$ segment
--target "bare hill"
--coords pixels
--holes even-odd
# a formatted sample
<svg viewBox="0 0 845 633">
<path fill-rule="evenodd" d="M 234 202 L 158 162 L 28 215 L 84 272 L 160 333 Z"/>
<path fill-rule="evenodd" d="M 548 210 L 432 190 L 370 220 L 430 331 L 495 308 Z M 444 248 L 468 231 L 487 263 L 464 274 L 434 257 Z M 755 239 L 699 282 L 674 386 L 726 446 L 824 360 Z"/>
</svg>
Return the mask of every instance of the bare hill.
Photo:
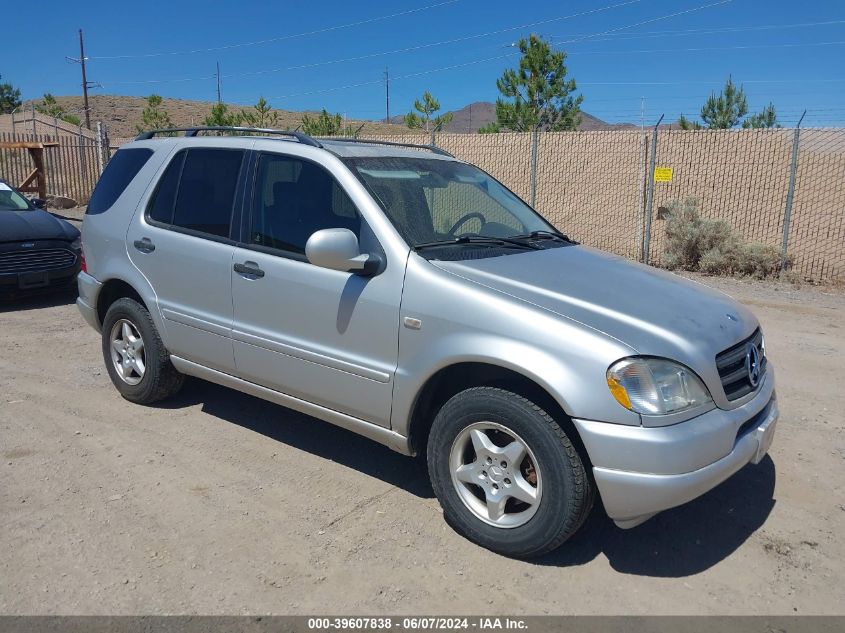
<svg viewBox="0 0 845 633">
<path fill-rule="evenodd" d="M 113 138 L 131 137 L 137 134 L 137 126 L 141 124 L 143 110 L 146 105 L 146 99 L 139 97 L 104 95 L 89 95 L 92 126 L 94 121 L 102 121 L 106 124 L 109 136 Z M 201 124 L 205 117 L 209 115 L 214 103 L 179 99 L 164 98 L 163 106 L 176 126 L 181 127 Z M 350 125 L 357 126 L 363 124 L 362 134 L 407 133 L 407 127 L 370 121 L 349 120 Z M 67 112 L 83 117 L 82 96 L 60 96 L 55 99 Z M 279 127 L 293 129 L 300 125 L 304 112 L 281 110 L 276 109 L 279 115 Z M 238 110 L 251 108 L 238 105 L 229 105 L 230 109 Z"/>
<path fill-rule="evenodd" d="M 92 123 L 101 120 L 106 124 L 110 138 L 127 138 L 137 134 L 137 126 L 141 124 L 143 111 L 146 105 L 146 99 L 141 97 L 106 95 L 91 95 L 89 99 Z M 495 120 L 495 103 L 482 101 L 473 103 L 453 112 L 453 120 L 445 131 L 457 133 L 474 133 L 481 127 Z M 163 107 L 177 127 L 200 125 L 209 114 L 214 103 L 182 99 L 164 98 Z M 349 119 L 350 124 L 356 127 L 363 125 L 362 134 L 405 134 L 412 133 L 404 124 L 403 114 L 390 118 L 390 122 Z M 604 130 L 636 127 L 629 123 L 610 124 L 586 112 L 582 111 L 580 130 Z M 275 109 L 279 116 L 278 127 L 292 129 L 300 125 L 304 112 Z M 83 117 L 82 96 L 60 96 L 55 99 L 67 112 Z M 228 105 L 233 110 L 249 110 L 250 106 Z"/>
</svg>

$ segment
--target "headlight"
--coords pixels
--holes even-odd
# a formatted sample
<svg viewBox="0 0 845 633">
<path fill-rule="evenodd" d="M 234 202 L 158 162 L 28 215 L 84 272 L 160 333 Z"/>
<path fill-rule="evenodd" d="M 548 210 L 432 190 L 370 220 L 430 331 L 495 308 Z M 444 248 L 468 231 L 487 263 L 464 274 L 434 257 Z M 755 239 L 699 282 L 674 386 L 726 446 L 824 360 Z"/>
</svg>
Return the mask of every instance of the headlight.
<svg viewBox="0 0 845 633">
<path fill-rule="evenodd" d="M 688 368 L 678 363 L 658 358 L 633 357 L 621 360 L 615 363 L 608 369 L 606 378 L 609 389 L 617 401 L 623 406 L 642 415 L 663 415 L 682 411 L 693 408 L 711 401 L 710 394 L 698 376 Z"/>
<path fill-rule="evenodd" d="M 73 250 L 81 250 L 82 246 L 82 241 L 81 237 L 76 239 L 70 244 L 70 248 Z"/>
</svg>

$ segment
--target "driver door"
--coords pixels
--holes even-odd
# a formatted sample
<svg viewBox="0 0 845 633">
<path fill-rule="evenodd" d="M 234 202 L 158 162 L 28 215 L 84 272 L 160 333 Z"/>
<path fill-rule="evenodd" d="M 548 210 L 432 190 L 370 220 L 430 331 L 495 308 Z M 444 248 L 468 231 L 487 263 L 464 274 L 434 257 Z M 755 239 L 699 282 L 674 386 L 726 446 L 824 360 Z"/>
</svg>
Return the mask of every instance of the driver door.
<svg viewBox="0 0 845 633">
<path fill-rule="evenodd" d="M 258 156 L 245 243 L 235 248 L 232 282 L 234 313 L 233 337 L 237 374 L 244 379 L 297 398 L 384 426 L 389 426 L 393 381 L 397 363 L 399 316 L 404 262 L 388 261 L 385 271 L 371 278 L 310 265 L 304 254 L 305 244 L 312 233 L 323 228 L 349 228 L 358 236 L 362 251 L 379 252 L 379 243 L 341 185 L 324 166 L 299 157 L 268 152 Z"/>
</svg>

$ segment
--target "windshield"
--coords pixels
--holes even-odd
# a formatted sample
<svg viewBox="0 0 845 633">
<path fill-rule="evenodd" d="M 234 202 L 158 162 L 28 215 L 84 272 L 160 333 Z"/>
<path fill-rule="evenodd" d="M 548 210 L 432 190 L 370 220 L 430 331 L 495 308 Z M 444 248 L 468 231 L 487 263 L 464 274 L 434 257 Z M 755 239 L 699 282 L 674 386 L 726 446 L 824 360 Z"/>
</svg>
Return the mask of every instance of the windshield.
<svg viewBox="0 0 845 633">
<path fill-rule="evenodd" d="M 405 240 L 412 247 L 469 236 L 480 236 L 488 238 L 507 238 L 526 235 L 535 231 L 552 231 L 556 230 L 519 198 L 488 174 L 473 166 L 459 162 L 436 159 L 395 157 L 346 158 L 347 164 L 375 195 L 388 217 Z M 477 246 L 478 240 L 468 241 L 467 244 Z"/>
<path fill-rule="evenodd" d="M 0 182 L 0 211 L 8 210 L 15 211 L 32 209 L 27 200 L 4 182 Z"/>
</svg>

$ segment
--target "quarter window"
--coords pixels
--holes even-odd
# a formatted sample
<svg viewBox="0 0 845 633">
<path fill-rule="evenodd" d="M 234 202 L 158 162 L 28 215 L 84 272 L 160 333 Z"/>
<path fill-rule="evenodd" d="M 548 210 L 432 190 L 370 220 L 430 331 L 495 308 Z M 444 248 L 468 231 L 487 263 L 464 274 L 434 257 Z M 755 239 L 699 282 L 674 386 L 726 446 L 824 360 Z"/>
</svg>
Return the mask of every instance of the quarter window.
<svg viewBox="0 0 845 633">
<path fill-rule="evenodd" d="M 100 214 L 111 208 L 126 188 L 153 154 L 152 150 L 145 148 L 128 148 L 119 150 L 109 161 L 92 194 L 86 209 L 88 215 Z"/>
<path fill-rule="evenodd" d="M 316 231 L 328 228 L 346 228 L 351 230 L 360 238 L 361 220 L 356 207 L 348 195 L 325 169 L 313 163 L 291 157 L 263 153 L 259 160 L 249 237 L 252 244 L 304 255 L 306 241 Z"/>
<path fill-rule="evenodd" d="M 154 221 L 166 224 L 172 224 L 176 196 L 186 152 L 182 151 L 177 154 L 167 167 L 159 182 L 153 199 L 149 207 L 148 217 Z"/>
</svg>

